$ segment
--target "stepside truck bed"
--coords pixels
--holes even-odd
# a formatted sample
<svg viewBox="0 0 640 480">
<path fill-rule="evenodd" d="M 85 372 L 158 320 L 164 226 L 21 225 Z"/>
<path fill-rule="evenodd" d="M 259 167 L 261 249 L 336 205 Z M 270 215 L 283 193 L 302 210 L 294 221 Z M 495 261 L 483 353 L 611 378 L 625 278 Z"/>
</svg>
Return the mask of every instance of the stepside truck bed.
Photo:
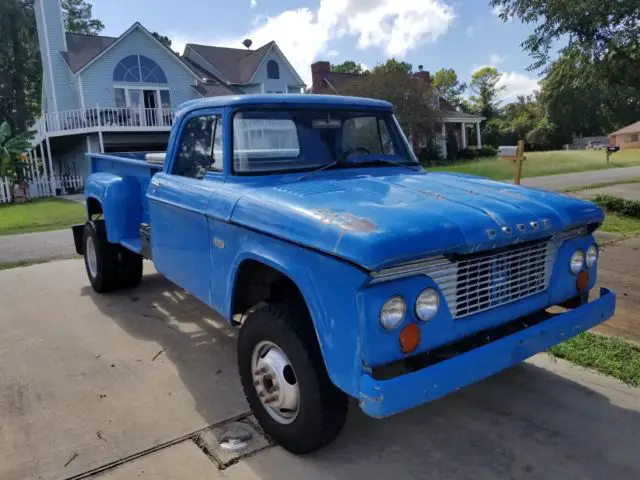
<svg viewBox="0 0 640 480">
<path fill-rule="evenodd" d="M 150 252 L 143 239 L 147 238 L 150 227 L 148 201 L 146 195 L 152 176 L 163 169 L 162 163 L 152 163 L 145 160 L 147 153 L 89 154 L 91 175 L 88 180 L 85 189 L 88 209 L 100 208 L 104 217 L 109 219 L 107 226 L 107 237 L 110 242 L 118 243 L 135 252 L 150 256 Z M 122 204 L 127 206 L 126 211 L 122 211 Z"/>
</svg>

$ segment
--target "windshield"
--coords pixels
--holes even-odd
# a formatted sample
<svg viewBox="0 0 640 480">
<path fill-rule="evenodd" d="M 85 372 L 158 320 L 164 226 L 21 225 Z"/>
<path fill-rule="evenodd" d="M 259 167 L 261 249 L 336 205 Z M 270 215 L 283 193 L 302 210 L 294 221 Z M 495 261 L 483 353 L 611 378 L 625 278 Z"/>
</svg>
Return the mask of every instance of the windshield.
<svg viewBox="0 0 640 480">
<path fill-rule="evenodd" d="M 363 165 L 382 165 L 381 160 L 411 165 L 417 165 L 392 114 L 386 112 L 331 110 L 270 110 L 241 111 L 235 114 L 233 120 L 233 159 L 234 171 L 238 173 L 252 173 L 306 171 L 334 164 L 351 168 Z"/>
</svg>

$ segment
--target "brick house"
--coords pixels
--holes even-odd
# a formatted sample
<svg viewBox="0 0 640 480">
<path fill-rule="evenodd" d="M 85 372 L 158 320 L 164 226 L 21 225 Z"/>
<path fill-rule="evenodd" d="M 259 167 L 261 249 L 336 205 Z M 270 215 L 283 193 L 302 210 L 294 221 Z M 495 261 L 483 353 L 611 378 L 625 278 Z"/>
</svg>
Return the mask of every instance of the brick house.
<svg viewBox="0 0 640 480">
<path fill-rule="evenodd" d="M 618 146 L 622 149 L 635 148 L 640 148 L 640 121 L 639 121 L 609 134 L 609 144 Z"/>
<path fill-rule="evenodd" d="M 416 153 L 426 146 L 429 139 L 433 136 L 433 140 L 440 146 L 443 155 L 447 155 L 447 132 L 452 131 L 455 136 L 459 149 L 467 148 L 469 129 L 475 126 L 476 134 L 476 147 L 481 148 L 480 131 L 480 124 L 485 118 L 480 116 L 457 111 L 449 102 L 438 96 L 434 118 L 435 125 L 434 132 L 424 132 L 412 135 L 411 141 L 413 148 Z M 312 84 L 311 93 L 320 94 L 340 94 L 340 90 L 347 84 L 358 81 L 362 74 L 332 72 L 328 61 L 318 61 L 311 65 L 312 77 Z M 425 82 L 431 87 L 431 78 L 429 72 L 424 70 L 419 65 L 419 70 L 411 75 Z"/>
</svg>

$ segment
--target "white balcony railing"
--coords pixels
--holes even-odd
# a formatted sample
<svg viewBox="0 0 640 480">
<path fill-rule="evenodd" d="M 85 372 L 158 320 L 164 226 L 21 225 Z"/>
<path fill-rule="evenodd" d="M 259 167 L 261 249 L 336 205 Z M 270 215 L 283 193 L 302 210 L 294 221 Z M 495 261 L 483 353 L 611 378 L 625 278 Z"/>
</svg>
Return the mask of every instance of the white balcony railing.
<svg viewBox="0 0 640 480">
<path fill-rule="evenodd" d="M 175 118 L 175 110 L 170 108 L 138 108 L 134 107 L 120 108 L 110 108 L 94 107 L 89 109 L 47 113 L 35 122 L 33 129 L 38 132 L 38 136 L 62 132 L 69 133 L 81 133 L 85 131 L 112 130 L 128 130 L 167 129 L 172 126 Z"/>
</svg>

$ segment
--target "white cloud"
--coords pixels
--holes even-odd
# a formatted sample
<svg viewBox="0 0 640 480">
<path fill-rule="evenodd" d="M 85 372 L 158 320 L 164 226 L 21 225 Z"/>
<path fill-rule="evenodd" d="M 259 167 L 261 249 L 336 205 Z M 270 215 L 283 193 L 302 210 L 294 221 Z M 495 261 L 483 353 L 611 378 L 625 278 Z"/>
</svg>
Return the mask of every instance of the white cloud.
<svg viewBox="0 0 640 480">
<path fill-rule="evenodd" d="M 326 56 L 332 58 L 330 57 L 335 57 L 339 55 L 339 53 L 337 50 L 333 49 L 326 51 L 325 54 Z"/>
<path fill-rule="evenodd" d="M 251 8 L 255 8 L 257 5 L 257 1 L 255 0 L 251 0 L 250 2 L 250 6 Z"/>
<path fill-rule="evenodd" d="M 363 71 L 369 71 L 371 70 L 369 66 L 362 62 L 358 62 Z"/>
<path fill-rule="evenodd" d="M 506 57 L 496 53 L 494 53 L 489 56 L 489 65 L 496 66 L 505 61 Z"/>
<path fill-rule="evenodd" d="M 505 100 L 511 100 L 520 95 L 528 95 L 539 88 L 539 84 L 537 79 L 517 72 L 508 72 L 503 73 L 497 85 L 499 87 L 505 87 L 504 91 L 501 94 L 501 98 Z"/>
<path fill-rule="evenodd" d="M 447 31 L 455 17 L 454 9 L 443 0 L 320 0 L 318 9 L 301 8 L 284 11 L 274 16 L 264 17 L 247 32 L 241 36 L 219 38 L 203 35 L 195 36 L 189 33 L 176 33 L 171 36 L 175 48 L 182 50 L 187 42 L 241 48 L 242 39 L 250 38 L 255 48 L 272 40 L 276 42 L 292 65 L 307 84 L 311 84 L 310 64 L 333 51 L 328 48 L 330 41 L 345 35 L 353 36 L 359 49 L 377 48 L 385 55 L 402 57 L 409 51 L 425 43 L 434 42 Z"/>
<path fill-rule="evenodd" d="M 474 25 L 470 25 L 466 28 L 465 32 L 466 36 L 471 38 L 472 37 L 475 35 L 475 29 Z"/>
</svg>

